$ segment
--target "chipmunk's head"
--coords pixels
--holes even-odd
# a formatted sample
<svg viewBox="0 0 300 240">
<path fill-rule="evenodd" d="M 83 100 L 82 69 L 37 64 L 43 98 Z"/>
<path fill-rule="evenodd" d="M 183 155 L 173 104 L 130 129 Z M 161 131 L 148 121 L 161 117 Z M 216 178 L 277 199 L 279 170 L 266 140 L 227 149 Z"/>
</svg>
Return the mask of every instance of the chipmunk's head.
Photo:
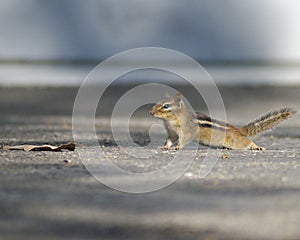
<svg viewBox="0 0 300 240">
<path fill-rule="evenodd" d="M 151 111 L 149 113 L 155 117 L 160 118 L 166 120 L 173 120 L 177 119 L 176 115 L 180 114 L 181 111 L 186 108 L 185 107 L 184 104 L 182 100 L 182 96 L 180 93 L 176 93 L 173 97 L 170 97 L 166 92 L 165 99 L 161 101 L 160 101 L 155 105 L 153 106 Z"/>
</svg>

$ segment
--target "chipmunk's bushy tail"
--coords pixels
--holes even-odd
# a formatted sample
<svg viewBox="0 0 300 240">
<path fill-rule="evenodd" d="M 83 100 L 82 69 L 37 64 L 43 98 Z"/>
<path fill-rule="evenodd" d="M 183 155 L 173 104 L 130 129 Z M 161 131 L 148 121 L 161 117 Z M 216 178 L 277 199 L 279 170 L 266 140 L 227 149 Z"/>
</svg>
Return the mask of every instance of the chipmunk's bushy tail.
<svg viewBox="0 0 300 240">
<path fill-rule="evenodd" d="M 241 132 L 247 136 L 254 136 L 262 132 L 269 130 L 273 128 L 281 122 L 289 118 L 297 112 L 294 108 L 290 108 L 286 107 L 272 112 L 270 112 L 264 115 L 258 119 L 248 124 L 241 128 L 240 127 Z"/>
</svg>

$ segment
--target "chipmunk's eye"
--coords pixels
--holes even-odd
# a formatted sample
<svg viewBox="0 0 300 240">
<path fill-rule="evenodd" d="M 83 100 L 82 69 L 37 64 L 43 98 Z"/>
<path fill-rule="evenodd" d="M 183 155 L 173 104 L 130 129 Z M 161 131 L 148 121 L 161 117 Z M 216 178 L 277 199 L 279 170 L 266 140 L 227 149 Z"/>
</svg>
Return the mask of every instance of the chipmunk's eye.
<svg viewBox="0 0 300 240">
<path fill-rule="evenodd" d="M 165 104 L 164 103 L 163 108 L 167 109 L 171 106 L 169 104 Z"/>
</svg>

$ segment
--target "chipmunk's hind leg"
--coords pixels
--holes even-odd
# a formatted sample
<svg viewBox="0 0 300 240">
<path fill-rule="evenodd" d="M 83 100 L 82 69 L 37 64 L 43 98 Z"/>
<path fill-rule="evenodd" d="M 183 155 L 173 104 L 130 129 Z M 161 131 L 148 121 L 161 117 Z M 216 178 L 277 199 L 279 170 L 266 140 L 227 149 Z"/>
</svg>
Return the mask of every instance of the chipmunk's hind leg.
<svg viewBox="0 0 300 240">
<path fill-rule="evenodd" d="M 236 131 L 234 129 L 231 131 L 227 131 L 225 139 L 223 146 L 226 148 L 236 150 L 247 150 L 245 149 L 254 150 L 264 150 L 264 148 L 256 145 L 255 143 L 241 134 L 240 132 Z"/>
</svg>

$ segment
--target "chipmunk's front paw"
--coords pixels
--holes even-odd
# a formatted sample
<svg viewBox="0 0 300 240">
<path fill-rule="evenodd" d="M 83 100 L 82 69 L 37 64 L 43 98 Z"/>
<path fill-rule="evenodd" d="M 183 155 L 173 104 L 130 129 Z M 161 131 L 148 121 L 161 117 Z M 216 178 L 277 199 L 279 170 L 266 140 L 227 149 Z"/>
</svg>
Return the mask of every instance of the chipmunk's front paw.
<svg viewBox="0 0 300 240">
<path fill-rule="evenodd" d="M 178 146 L 173 146 L 169 149 L 172 150 L 176 151 L 180 149 L 181 148 L 177 145 Z"/>
<path fill-rule="evenodd" d="M 165 146 L 161 146 L 160 148 L 162 151 L 166 151 L 170 149 L 170 147 L 166 145 Z"/>
<path fill-rule="evenodd" d="M 177 145 L 178 146 L 172 146 L 170 147 L 165 145 L 165 146 L 160 147 L 161 150 L 164 151 L 171 150 L 176 151 L 180 149 L 181 148 Z"/>
</svg>

